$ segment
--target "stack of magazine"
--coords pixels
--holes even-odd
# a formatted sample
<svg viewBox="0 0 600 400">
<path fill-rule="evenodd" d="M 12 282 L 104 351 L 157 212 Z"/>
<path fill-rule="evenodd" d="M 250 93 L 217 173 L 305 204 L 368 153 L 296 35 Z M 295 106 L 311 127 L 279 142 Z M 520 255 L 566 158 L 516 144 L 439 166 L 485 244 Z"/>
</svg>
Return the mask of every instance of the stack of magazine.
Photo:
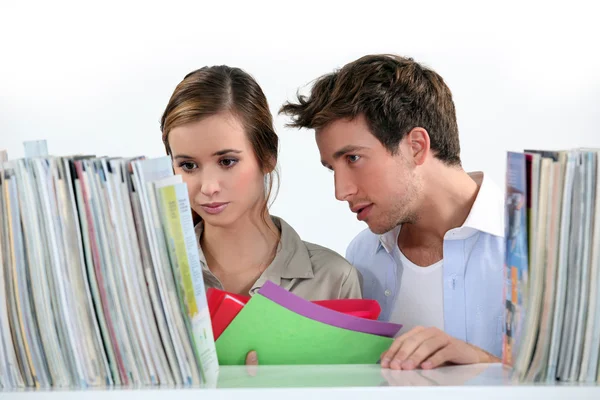
<svg viewBox="0 0 600 400">
<path fill-rule="evenodd" d="M 598 150 L 578 149 L 566 151 L 549 151 L 527 150 L 522 153 L 509 152 L 507 160 L 506 199 L 505 318 L 503 362 L 512 368 L 516 380 L 534 382 L 600 382 L 600 191 L 600 163 Z"/>
<path fill-rule="evenodd" d="M 163 385 L 172 386 L 196 386 L 214 382 L 218 374 L 218 363 L 186 185 L 173 172 L 170 158 L 114 158 L 89 156 L 61 157 L 47 156 L 44 142 L 26 143 L 26 158 L 9 160 L 4 152 L 0 155 L 0 385 L 4 388 L 70 388 L 118 386 L 123 387 Z"/>
</svg>

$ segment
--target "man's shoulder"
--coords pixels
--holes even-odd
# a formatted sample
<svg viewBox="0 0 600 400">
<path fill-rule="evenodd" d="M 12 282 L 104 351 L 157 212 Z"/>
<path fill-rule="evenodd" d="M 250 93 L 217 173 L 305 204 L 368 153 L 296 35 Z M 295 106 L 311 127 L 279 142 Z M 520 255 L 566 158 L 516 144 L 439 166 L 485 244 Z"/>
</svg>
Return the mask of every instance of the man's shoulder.
<svg viewBox="0 0 600 400">
<path fill-rule="evenodd" d="M 380 241 L 380 236 L 374 233 L 368 228 L 366 228 L 355 236 L 354 238 L 347 247 L 346 256 L 351 262 L 355 259 L 362 256 L 373 255 L 377 249 L 379 245 Z"/>
</svg>

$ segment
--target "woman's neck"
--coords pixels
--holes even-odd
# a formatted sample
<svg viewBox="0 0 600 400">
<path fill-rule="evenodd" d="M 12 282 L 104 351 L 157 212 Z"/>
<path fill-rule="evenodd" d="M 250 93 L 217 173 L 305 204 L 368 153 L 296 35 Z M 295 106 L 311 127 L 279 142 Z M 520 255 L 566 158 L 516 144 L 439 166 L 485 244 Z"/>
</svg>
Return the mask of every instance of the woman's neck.
<svg viewBox="0 0 600 400">
<path fill-rule="evenodd" d="M 246 274 L 261 274 L 271 263 L 275 255 L 281 233 L 268 214 L 265 219 L 260 215 L 244 216 L 228 227 L 218 227 L 205 223 L 202 236 L 200 242 L 209 268 L 217 277 L 224 276 L 242 276 Z"/>
</svg>

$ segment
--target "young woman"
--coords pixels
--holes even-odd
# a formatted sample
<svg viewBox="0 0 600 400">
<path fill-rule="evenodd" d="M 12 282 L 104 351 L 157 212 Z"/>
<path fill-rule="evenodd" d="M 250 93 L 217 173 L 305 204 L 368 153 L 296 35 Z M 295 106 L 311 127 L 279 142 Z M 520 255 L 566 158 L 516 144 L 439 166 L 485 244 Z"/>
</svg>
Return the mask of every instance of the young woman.
<svg viewBox="0 0 600 400">
<path fill-rule="evenodd" d="M 206 287 L 214 287 L 238 294 L 253 295 L 268 280 L 308 300 L 362 298 L 358 271 L 339 254 L 320 246 L 302 241 L 294 229 L 283 220 L 269 214 L 268 206 L 278 154 L 278 141 L 265 95 L 255 80 L 243 70 L 226 66 L 203 67 L 187 75 L 172 94 L 161 121 L 161 128 L 167 153 L 172 157 L 175 173 L 180 174 L 188 186 L 191 204 L 197 222 L 196 229 Z"/>
</svg>

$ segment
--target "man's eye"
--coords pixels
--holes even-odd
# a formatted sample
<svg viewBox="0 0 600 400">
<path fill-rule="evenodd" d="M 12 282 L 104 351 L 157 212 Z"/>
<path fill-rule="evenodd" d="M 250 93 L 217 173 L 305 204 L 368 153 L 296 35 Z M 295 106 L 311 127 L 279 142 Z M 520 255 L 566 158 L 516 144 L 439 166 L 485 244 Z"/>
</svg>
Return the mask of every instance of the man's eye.
<svg viewBox="0 0 600 400">
<path fill-rule="evenodd" d="M 357 155 L 348 155 L 347 158 L 350 163 L 354 163 L 358 161 L 361 157 Z"/>
</svg>

